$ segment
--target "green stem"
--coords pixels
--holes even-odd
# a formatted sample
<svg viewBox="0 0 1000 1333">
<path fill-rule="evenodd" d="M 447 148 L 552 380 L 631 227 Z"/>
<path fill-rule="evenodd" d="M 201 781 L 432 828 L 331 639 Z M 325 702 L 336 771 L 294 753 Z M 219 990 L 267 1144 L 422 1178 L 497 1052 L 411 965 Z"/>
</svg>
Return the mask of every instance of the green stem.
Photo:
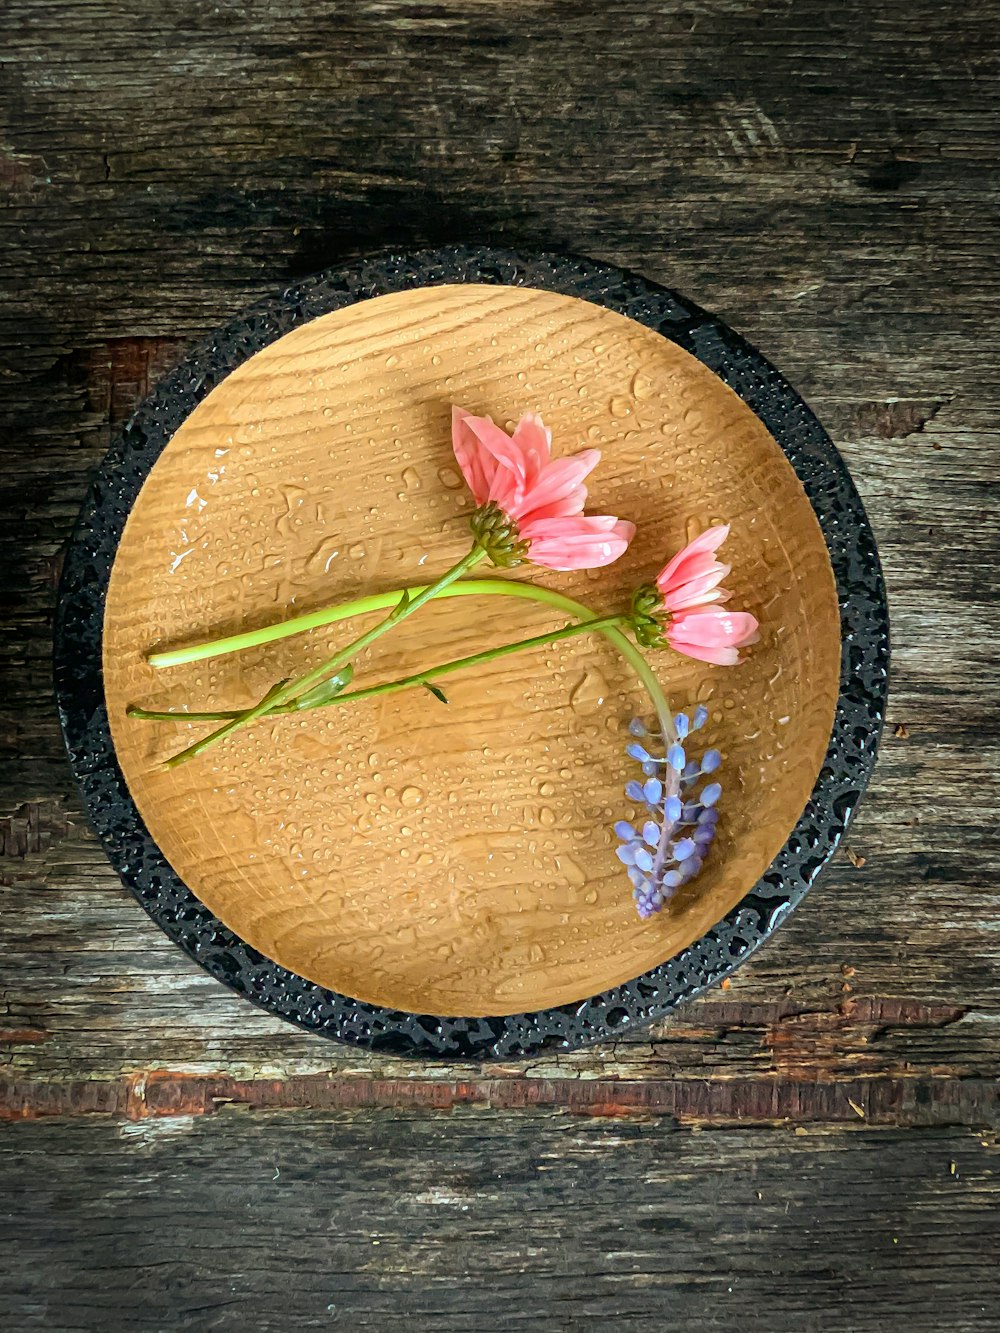
<svg viewBox="0 0 1000 1333">
<path fill-rule="evenodd" d="M 436 678 L 468 668 L 481 665 L 515 653 L 548 645 L 583 633 L 602 632 L 627 622 L 627 615 L 609 615 L 565 626 L 560 629 L 446 662 L 399 679 L 330 697 L 317 703 L 299 706 L 294 702 L 270 707 L 268 716 L 308 711 L 317 708 L 359 701 L 422 685 Z M 133 707 L 127 710 L 130 717 L 158 721 L 219 721 L 242 716 L 239 710 L 194 713 L 181 710 L 154 711 Z"/>
<path fill-rule="evenodd" d="M 165 761 L 165 767 L 172 768 L 200 755 L 239 728 L 272 711 L 323 682 L 396 625 L 402 622 L 486 557 L 486 552 L 476 543 L 470 551 L 435 583 L 423 587 L 412 596 L 403 589 L 391 613 L 366 632 L 306 673 L 264 696 L 256 705 L 232 718 L 216 730 Z"/>
<path fill-rule="evenodd" d="M 262 629 L 150 657 L 150 664 L 161 667 L 204 659 L 279 640 L 315 628 L 396 605 L 402 594 L 403 589 L 394 589 L 312 612 Z M 528 583 L 496 579 L 465 579 L 443 589 L 439 595 L 445 598 L 468 596 L 507 596 L 542 603 L 582 621 L 592 619 L 594 612 L 583 604 L 555 591 Z M 600 631 L 632 666 L 646 690 L 656 710 L 661 727 L 668 742 L 677 739 L 670 705 L 656 677 L 642 653 L 617 626 L 608 626 Z M 167 720 L 181 717 L 193 721 L 221 721 L 220 714 L 173 714 L 151 713 L 147 710 L 133 710 L 130 715 L 151 720 Z M 409 590 L 414 597 L 424 593 L 427 584 Z"/>
</svg>

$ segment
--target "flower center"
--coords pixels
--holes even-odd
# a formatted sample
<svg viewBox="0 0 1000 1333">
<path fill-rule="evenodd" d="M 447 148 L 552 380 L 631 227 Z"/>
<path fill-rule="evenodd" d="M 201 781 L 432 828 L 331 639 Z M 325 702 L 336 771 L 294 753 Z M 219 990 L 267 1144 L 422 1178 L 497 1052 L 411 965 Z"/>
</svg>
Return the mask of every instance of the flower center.
<svg viewBox="0 0 1000 1333">
<path fill-rule="evenodd" d="M 470 517 L 470 526 L 476 543 L 487 555 L 494 566 L 501 568 L 513 568 L 524 562 L 528 554 L 528 542 L 521 539 L 516 521 L 508 516 L 495 501 L 490 501 L 478 508 Z"/>
<path fill-rule="evenodd" d="M 632 624 L 636 639 L 640 646 L 648 648 L 660 648 L 665 646 L 664 627 L 656 612 L 662 613 L 662 599 L 658 590 L 654 585 L 642 585 L 633 592 L 631 603 Z"/>
</svg>

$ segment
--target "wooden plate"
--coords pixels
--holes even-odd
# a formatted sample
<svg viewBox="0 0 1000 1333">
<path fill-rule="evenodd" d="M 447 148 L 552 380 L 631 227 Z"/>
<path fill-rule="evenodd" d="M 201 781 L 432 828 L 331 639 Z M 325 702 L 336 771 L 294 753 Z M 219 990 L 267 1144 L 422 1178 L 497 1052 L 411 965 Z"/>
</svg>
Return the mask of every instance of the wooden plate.
<svg viewBox="0 0 1000 1333">
<path fill-rule="evenodd" d="M 560 291 L 465 281 L 391 291 L 297 323 L 233 369 L 172 430 L 132 505 L 114 555 L 102 621 L 106 717 L 128 793 L 161 857 L 211 915 L 261 955 L 316 986 L 385 1010 L 478 1017 L 551 1010 L 621 986 L 679 956 L 752 893 L 800 821 L 828 753 L 841 678 L 841 627 L 827 541 L 800 478 L 770 431 L 738 394 L 689 351 L 623 313 Z M 450 455 L 451 403 L 512 423 L 524 410 L 542 411 L 558 453 L 600 447 L 589 509 L 632 517 L 640 533 L 626 557 L 606 570 L 577 575 L 516 571 L 604 610 L 617 607 L 684 542 L 711 522 L 730 521 L 733 604 L 760 617 L 763 637 L 740 669 L 713 668 L 661 651 L 653 662 L 676 707 L 707 704 L 706 741 L 724 752 L 721 834 L 700 876 L 658 917 L 638 921 L 610 827 L 630 811 L 621 789 L 635 766 L 624 754 L 627 721 L 644 703 L 633 676 L 603 640 L 579 639 L 451 680 L 447 707 L 421 691 L 252 726 L 197 761 L 168 772 L 158 763 L 206 728 L 128 720 L 126 705 L 217 707 L 248 705 L 275 679 L 300 672 L 359 631 L 353 621 L 214 662 L 155 672 L 145 662 L 149 649 L 268 622 L 362 593 L 422 582 L 467 550 L 470 500 Z M 433 603 L 355 665 L 371 681 L 560 624 L 547 608 L 510 598 Z"/>
</svg>

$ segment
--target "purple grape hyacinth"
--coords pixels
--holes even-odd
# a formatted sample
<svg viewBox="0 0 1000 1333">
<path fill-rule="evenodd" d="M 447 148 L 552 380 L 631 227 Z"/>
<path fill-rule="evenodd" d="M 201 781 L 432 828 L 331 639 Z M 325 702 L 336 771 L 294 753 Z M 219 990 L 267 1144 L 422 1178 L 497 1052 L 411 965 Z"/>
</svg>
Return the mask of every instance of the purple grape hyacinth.
<svg viewBox="0 0 1000 1333">
<path fill-rule="evenodd" d="M 631 739 L 625 752 L 640 764 L 644 780 L 631 779 L 625 786 L 626 797 L 644 809 L 634 822 L 619 820 L 613 828 L 621 843 L 615 853 L 626 867 L 639 916 L 644 920 L 660 910 L 681 886 L 698 874 L 713 840 L 718 819 L 717 803 L 723 790 L 718 780 L 705 781 L 720 768 L 722 760 L 718 750 L 706 749 L 700 760 L 689 759 L 685 743 L 693 732 L 701 729 L 709 717 L 706 709 L 699 704 L 691 716 L 681 712 L 674 720 L 678 740 L 667 746 L 660 735 L 653 739 L 649 728 L 638 718 L 629 725 Z M 659 756 L 649 748 L 649 743 L 666 752 Z"/>
</svg>

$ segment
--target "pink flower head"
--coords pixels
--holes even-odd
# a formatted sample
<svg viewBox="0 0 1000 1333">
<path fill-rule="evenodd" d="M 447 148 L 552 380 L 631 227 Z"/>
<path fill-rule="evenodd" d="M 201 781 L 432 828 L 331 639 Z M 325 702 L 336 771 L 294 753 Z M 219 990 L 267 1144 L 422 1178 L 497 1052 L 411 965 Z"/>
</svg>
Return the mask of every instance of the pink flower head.
<svg viewBox="0 0 1000 1333">
<path fill-rule="evenodd" d="M 556 571 L 596 568 L 611 563 L 624 553 L 636 530 L 632 523 L 610 516 L 583 515 L 587 494 L 583 481 L 601 459 L 598 450 L 584 450 L 571 457 L 550 458 L 551 433 L 537 414 L 524 414 L 511 436 L 487 417 L 476 417 L 456 406 L 453 410 L 453 447 L 457 462 L 479 507 L 492 502 L 516 525 L 518 538 L 526 544 L 530 561 Z"/>
<path fill-rule="evenodd" d="M 728 600 L 730 593 L 720 584 L 732 568 L 715 560 L 717 551 L 729 534 L 729 525 L 718 525 L 707 530 L 684 547 L 662 570 L 656 580 L 663 608 L 672 617 L 665 631 L 668 641 L 675 650 L 695 659 L 721 665 L 735 665 L 741 660 L 738 649 L 758 641 L 758 620 L 749 613 L 727 611 L 719 604 Z"/>
</svg>

